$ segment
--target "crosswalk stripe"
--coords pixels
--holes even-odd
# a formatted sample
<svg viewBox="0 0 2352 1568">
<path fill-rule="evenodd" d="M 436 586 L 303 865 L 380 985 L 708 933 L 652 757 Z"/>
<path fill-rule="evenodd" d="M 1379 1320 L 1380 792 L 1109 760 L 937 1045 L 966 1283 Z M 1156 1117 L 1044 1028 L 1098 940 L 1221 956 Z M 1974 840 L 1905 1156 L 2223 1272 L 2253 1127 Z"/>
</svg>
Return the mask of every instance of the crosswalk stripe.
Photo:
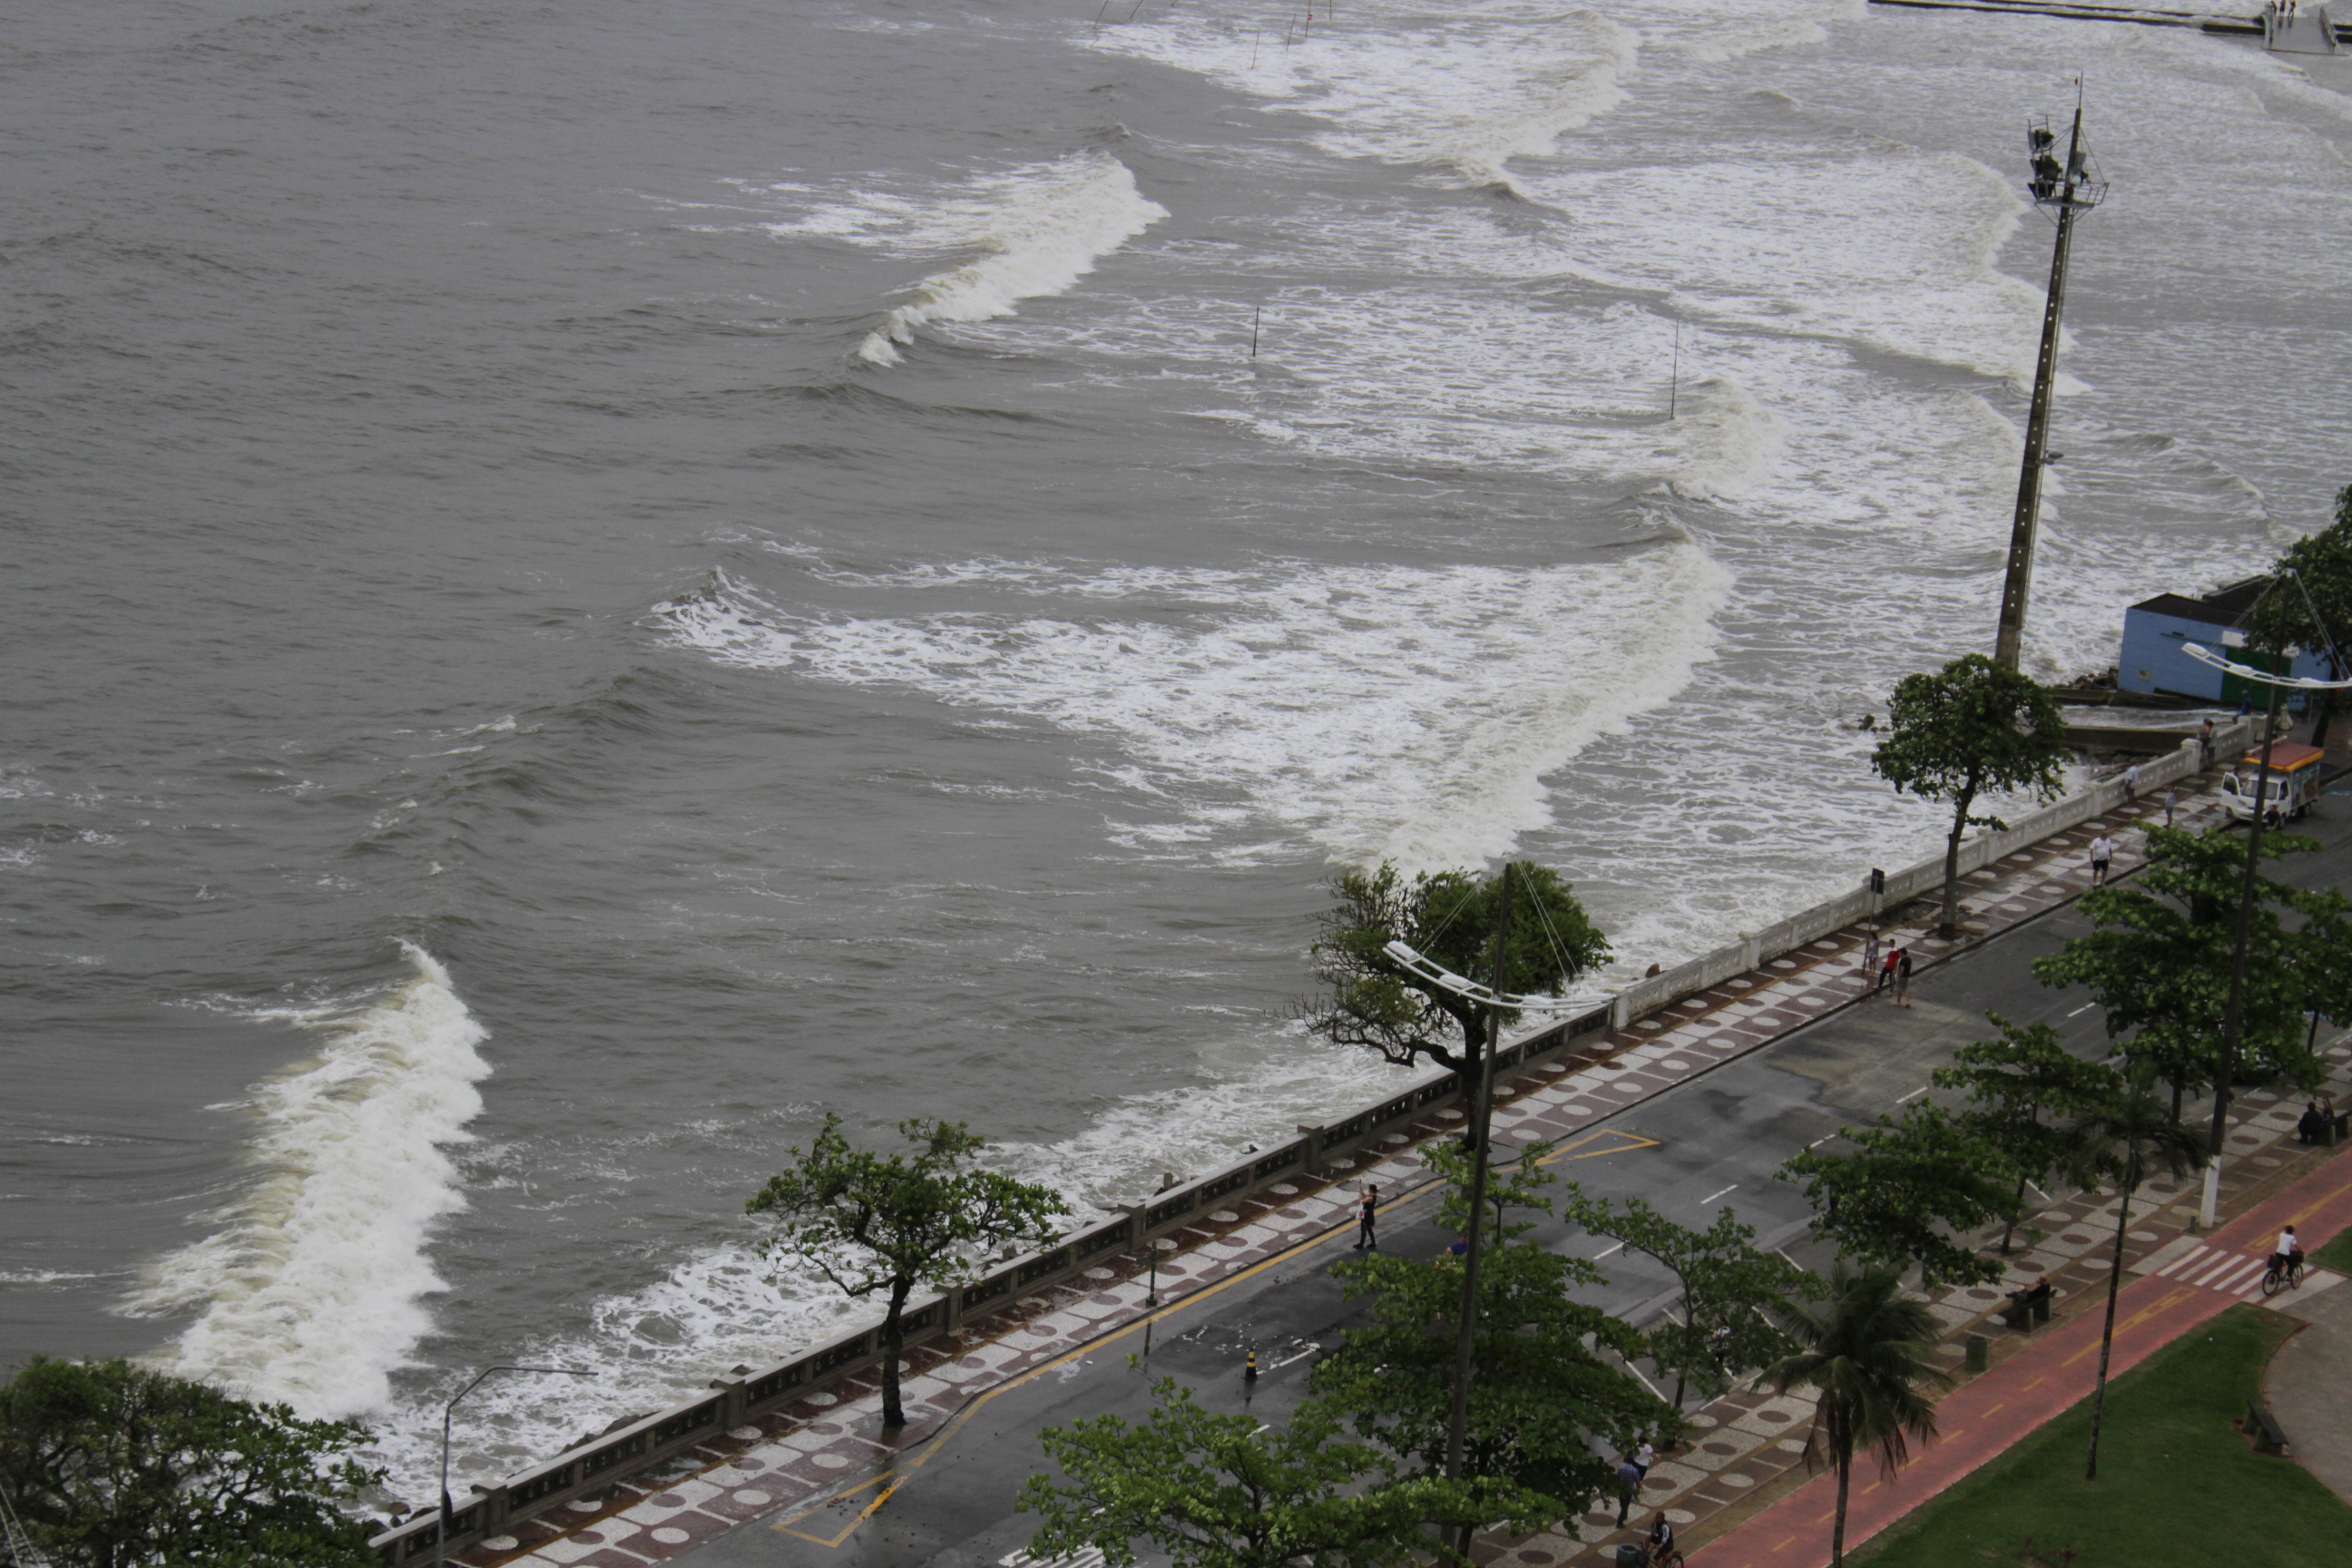
<svg viewBox="0 0 2352 1568">
<path fill-rule="evenodd" d="M 2199 1244 L 2155 1272 L 2160 1278 L 2172 1276 L 2177 1271 L 2181 1270 L 2192 1261 L 2206 1257 L 2210 1249 Z"/>
</svg>

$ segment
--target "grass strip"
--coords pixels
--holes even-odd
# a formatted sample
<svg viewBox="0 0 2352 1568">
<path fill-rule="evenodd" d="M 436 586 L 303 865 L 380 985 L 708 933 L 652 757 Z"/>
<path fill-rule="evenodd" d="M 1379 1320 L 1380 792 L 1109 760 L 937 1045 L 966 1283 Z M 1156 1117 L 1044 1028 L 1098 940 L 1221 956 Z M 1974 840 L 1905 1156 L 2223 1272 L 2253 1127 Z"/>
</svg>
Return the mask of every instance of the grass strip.
<svg viewBox="0 0 2352 1568">
<path fill-rule="evenodd" d="M 2087 1399 L 1953 1486 L 1852 1556 L 1870 1568 L 1985 1568 L 1986 1564 L 2129 1568 L 2258 1562 L 2273 1568 L 2352 1568 L 2352 1509 L 2291 1458 L 2255 1454 L 2232 1425 L 2259 1394 L 2263 1369 L 2295 1324 L 2289 1318 L 2238 1304 L 2109 1384 L 2096 1482 L 2083 1479 L 2090 1427 Z"/>
<path fill-rule="evenodd" d="M 2348 1230 L 2307 1256 L 2307 1262 L 2344 1274 L 2352 1275 L 2352 1230 Z"/>
</svg>

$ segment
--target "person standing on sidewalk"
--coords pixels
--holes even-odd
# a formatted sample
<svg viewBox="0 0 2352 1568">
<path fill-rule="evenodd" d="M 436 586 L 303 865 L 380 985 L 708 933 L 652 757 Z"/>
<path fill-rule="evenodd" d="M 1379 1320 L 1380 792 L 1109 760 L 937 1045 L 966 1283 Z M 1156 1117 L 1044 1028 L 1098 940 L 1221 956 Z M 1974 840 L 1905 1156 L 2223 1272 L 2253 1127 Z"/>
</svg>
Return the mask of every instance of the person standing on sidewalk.
<svg viewBox="0 0 2352 1568">
<path fill-rule="evenodd" d="M 1376 1184 L 1368 1183 L 1361 1191 L 1358 1205 L 1358 1215 L 1360 1226 L 1359 1239 L 1351 1250 L 1377 1249 L 1375 1228 L 1378 1205 L 1378 1193 Z"/>
<path fill-rule="evenodd" d="M 2103 829 L 2092 841 L 2090 851 L 2093 888 L 2106 886 L 2115 847 L 2113 841 Z"/>
<path fill-rule="evenodd" d="M 1913 961 L 1908 949 L 1897 949 L 1893 1005 L 1904 1007 L 1911 1007 L 1910 993 Z"/>
<path fill-rule="evenodd" d="M 1880 965 L 1878 974 L 1877 990 L 1888 990 L 1893 984 L 1898 955 L 1902 951 L 1899 942 L 1890 942 Z"/>
<path fill-rule="evenodd" d="M 2168 785 L 2165 795 L 2165 827 L 2169 828 L 2174 826 L 2174 816 L 2179 794 L 2177 785 Z"/>
<path fill-rule="evenodd" d="M 1880 938 L 1876 929 L 1873 928 L 1867 934 L 1862 957 L 1863 982 L 1866 993 L 1875 985 L 1880 961 Z"/>
<path fill-rule="evenodd" d="M 2213 720 L 2209 717 L 2203 721 L 2197 737 L 2200 762 L 2200 772 L 2209 770 L 2213 766 L 2215 749 L 2215 728 Z"/>
<path fill-rule="evenodd" d="M 2137 763 L 2134 762 L 2126 768 L 2124 775 L 2126 801 L 2136 801 L 2139 786 L 2140 768 Z"/>
</svg>

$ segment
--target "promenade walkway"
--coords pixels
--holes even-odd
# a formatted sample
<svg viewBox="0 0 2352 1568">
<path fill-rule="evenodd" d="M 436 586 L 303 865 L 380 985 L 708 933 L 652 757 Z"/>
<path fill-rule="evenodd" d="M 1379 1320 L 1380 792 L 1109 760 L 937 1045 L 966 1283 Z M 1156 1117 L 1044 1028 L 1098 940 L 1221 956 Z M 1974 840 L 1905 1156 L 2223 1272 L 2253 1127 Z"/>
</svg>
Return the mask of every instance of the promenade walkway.
<svg viewBox="0 0 2352 1568">
<path fill-rule="evenodd" d="M 2082 1310 L 2042 1331 L 2017 1352 L 1947 1395 L 1936 1406 L 1939 1437 L 1895 1477 L 1883 1479 L 1867 1462 L 1856 1467 L 1845 1542 L 1849 1552 L 2091 1393 L 2104 1321 L 2104 1296 L 2095 1295 Z M 2260 1300 L 2259 1283 L 2280 1226 L 2294 1223 L 2312 1248 L 2352 1226 L 2352 1158 L 2336 1157 L 2323 1163 L 2283 1191 L 2251 1206 L 2205 1239 L 2187 1237 L 2140 1248 L 2134 1279 L 2119 1295 L 2110 1376 L 2120 1373 L 2240 1300 Z M 1829 1561 L 1835 1476 L 1825 1472 L 1691 1555 L 1696 1568 L 1817 1568 Z M 2316 1270 L 2297 1294 L 2273 1299 L 2278 1306 L 2303 1305 L 2342 1277 Z M 2338 1390 L 2324 1423 L 2295 1425 L 2317 1436 L 2337 1424 L 2344 1391 Z"/>
<path fill-rule="evenodd" d="M 1216 1211 L 1163 1248 L 1154 1278 L 1142 1257 L 1108 1261 L 1077 1287 L 1023 1303 L 912 1353 L 905 1372 L 906 1430 L 883 1432 L 873 1390 L 853 1384 L 714 1438 L 661 1473 L 631 1480 L 467 1552 L 475 1568 L 514 1563 L 632 1568 L 695 1552 L 701 1563 L 978 1561 L 919 1544 L 981 1537 L 927 1534 L 917 1494 L 942 1491 L 941 1475 L 984 1434 L 1009 1467 L 1034 1464 L 1034 1436 L 1012 1415 L 1041 1380 L 1091 1376 L 1143 1342 L 1152 1325 L 1227 1292 L 1297 1291 L 1318 1282 L 1361 1182 L 1378 1183 L 1389 1211 L 1412 1203 L 1428 1181 L 1412 1145 L 1458 1128 L 1461 1112 L 1447 1110 L 1393 1137 L 1386 1155 L 1334 1163 L 1255 1203 Z M 1627 1109 L 1673 1093 L 1863 1001 L 1858 931 L 1845 931 L 1611 1037 L 1600 1056 L 1525 1079 L 1497 1110 L 1497 1136 L 1508 1143 L 1543 1136 L 1587 1154 L 1646 1142 L 1622 1128 Z M 1675 1509 L 1698 1541 L 1726 1531 L 1790 1480 L 1804 1402 L 1738 1394 L 1696 1416 L 1704 1440 L 1655 1467 L 1643 1500 Z M 1937 965 L 2064 905 L 2088 886 L 2087 843 L 2102 830 L 2118 838 L 2117 871 L 2137 868 L 2142 839 L 2128 828 L 2163 807 L 2147 800 L 2023 851 L 1967 879 L 1965 917 L 1973 930 L 1958 944 L 1927 935 L 1936 910 L 1922 902 L 1887 916 L 1911 942 L 1926 987 Z M 2066 1271 L 2099 1245 L 2100 1199 L 2092 1195 L 2053 1205 L 2042 1222 L 2052 1234 L 2017 1263 L 2023 1274 Z M 1587 1519 L 1581 1542 L 1567 1534 L 1482 1543 L 1481 1556 L 1529 1566 L 1604 1560 L 1609 1518 Z M 2276 1107 L 2249 1096 L 2234 1148 L 2247 1152 L 2226 1195 L 2237 1204 L 2280 1127 Z M 1936 1303 L 1956 1331 L 1981 1317 L 1995 1292 L 1984 1290 Z M 2218 816 L 2208 774 L 2199 794 L 2184 793 L 2181 826 L 2198 826 Z M 1016 1477 L 970 1506 L 1008 1510 Z M 2085 1282 L 2061 1278 L 2062 1291 L 2078 1297 Z"/>
</svg>

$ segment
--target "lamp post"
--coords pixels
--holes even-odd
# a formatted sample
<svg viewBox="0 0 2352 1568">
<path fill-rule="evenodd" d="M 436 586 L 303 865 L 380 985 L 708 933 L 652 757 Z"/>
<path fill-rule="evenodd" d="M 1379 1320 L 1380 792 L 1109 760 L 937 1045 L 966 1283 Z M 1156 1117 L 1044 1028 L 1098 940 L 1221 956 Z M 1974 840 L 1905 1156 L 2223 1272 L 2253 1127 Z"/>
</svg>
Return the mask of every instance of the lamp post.
<svg viewBox="0 0 2352 1568">
<path fill-rule="evenodd" d="M 587 1377 L 595 1375 L 587 1369 L 531 1366 L 513 1363 L 500 1363 L 486 1368 L 446 1404 L 442 1426 L 439 1508 L 435 1540 L 434 1568 L 445 1568 L 446 1536 L 454 1513 L 448 1481 L 452 1418 L 457 1404 L 494 1373 L 513 1372 Z"/>
<path fill-rule="evenodd" d="M 1475 1354 L 1475 1286 L 1483 1247 L 1483 1206 L 1489 1165 L 1492 1065 L 1500 1043 L 1500 1016 L 1503 1011 L 1561 1012 L 1574 1005 L 1561 997 L 1513 994 L 1503 991 L 1511 905 L 1512 865 L 1507 861 L 1500 878 L 1499 908 L 1492 952 L 1491 984 L 1484 985 L 1450 972 L 1400 940 L 1383 944 L 1386 954 L 1420 978 L 1488 1007 L 1492 1026 L 1470 1082 L 1472 1159 L 1469 1230 L 1463 1262 L 1463 1284 L 1454 1373 L 1450 1402 L 1445 1477 L 1459 1479 L 1465 1463 L 1467 1403 Z"/>
<path fill-rule="evenodd" d="M 2047 428 L 2053 390 L 2065 279 L 2074 218 L 2102 202 L 2108 188 L 2082 143 L 2082 107 L 2078 82 L 2078 100 L 2064 163 L 2056 155 L 2056 139 L 2045 116 L 2032 116 L 2028 124 L 2029 189 L 2035 205 L 2053 213 L 2056 234 L 2015 513 L 2000 609 L 1994 660 L 2011 669 L 2019 668 L 2024 623 L 2031 593 L 2043 468 L 2060 456 L 2047 451 Z"/>
<path fill-rule="evenodd" d="M 2216 1079 L 2208 1163 L 2204 1173 L 2199 1224 L 2209 1231 L 2217 1222 L 2221 1155 L 2242 1020 L 2252 914 L 2258 878 L 2259 853 L 2275 743 L 2273 733 L 2282 693 L 2284 689 L 2321 690 L 2352 688 L 2352 681 L 2323 681 L 2259 670 L 2191 643 L 2183 646 L 2189 657 L 2269 689 L 2254 790 L 2249 812 L 2247 859 L 2237 922 L 2230 989 L 2224 1016 L 2221 1057 Z"/>
</svg>

